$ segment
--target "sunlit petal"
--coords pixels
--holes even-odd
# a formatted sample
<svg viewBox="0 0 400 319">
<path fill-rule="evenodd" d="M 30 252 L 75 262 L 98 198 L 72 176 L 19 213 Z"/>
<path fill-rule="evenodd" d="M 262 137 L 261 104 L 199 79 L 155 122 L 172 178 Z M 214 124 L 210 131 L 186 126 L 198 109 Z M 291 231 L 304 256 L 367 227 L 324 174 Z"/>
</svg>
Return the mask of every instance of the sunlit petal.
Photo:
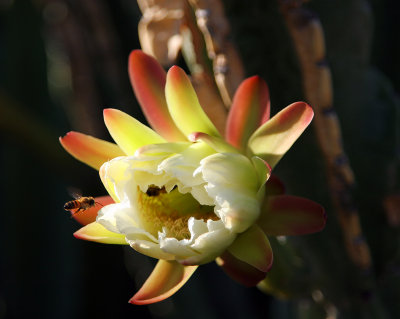
<svg viewBox="0 0 400 319">
<path fill-rule="evenodd" d="M 249 153 L 259 156 L 269 163 L 272 168 L 276 165 L 281 158 L 289 149 L 310 123 L 313 117 L 313 111 L 310 106 L 303 102 L 296 102 L 287 107 L 277 114 L 258 129 L 253 134 L 250 138 L 248 144 L 248 149 Z"/>
<path fill-rule="evenodd" d="M 166 73 L 160 64 L 152 57 L 144 53 L 140 50 L 133 50 L 129 57 L 129 72 L 131 83 L 138 101 L 151 127 L 168 141 L 172 141 L 185 140 L 186 138 L 176 126 L 169 113 L 165 97 L 165 91 Z"/>
<path fill-rule="evenodd" d="M 103 163 L 111 159 L 125 154 L 118 145 L 84 134 L 72 131 L 67 133 L 64 137 L 59 138 L 61 144 L 67 152 L 80 161 L 98 170 Z"/>
<path fill-rule="evenodd" d="M 163 138 L 151 129 L 127 114 L 121 111 L 114 109 L 104 109 L 104 120 L 110 134 L 114 140 L 127 155 L 133 155 L 138 148 L 147 144 L 166 142 Z"/>
<path fill-rule="evenodd" d="M 169 111 L 176 125 L 186 136 L 193 132 L 201 132 L 206 133 L 212 136 L 220 136 L 219 132 L 211 121 L 207 116 L 200 105 L 195 91 L 189 79 L 183 70 L 176 66 L 173 66 L 168 72 L 165 93 Z"/>
<path fill-rule="evenodd" d="M 97 222 L 93 222 L 83 227 L 74 233 L 74 237 L 85 240 L 108 244 L 115 244 L 126 245 L 128 244 L 125 239 L 125 236 L 117 233 L 112 232 L 108 230 L 103 226 Z"/>
<path fill-rule="evenodd" d="M 245 149 L 248 140 L 251 135 L 258 127 L 269 119 L 270 111 L 270 104 L 268 87 L 264 80 L 257 76 L 254 76 L 243 81 L 238 88 L 233 99 L 232 105 L 228 117 L 226 127 L 226 138 L 229 143 L 240 149 Z"/>
</svg>

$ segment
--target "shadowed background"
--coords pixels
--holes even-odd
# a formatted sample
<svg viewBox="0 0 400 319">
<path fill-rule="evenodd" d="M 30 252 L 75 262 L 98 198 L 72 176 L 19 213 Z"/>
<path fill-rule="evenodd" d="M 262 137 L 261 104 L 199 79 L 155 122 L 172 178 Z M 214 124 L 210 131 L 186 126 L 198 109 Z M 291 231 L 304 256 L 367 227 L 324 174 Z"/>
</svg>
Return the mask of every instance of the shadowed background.
<svg viewBox="0 0 400 319">
<path fill-rule="evenodd" d="M 102 108 L 117 107 L 144 122 L 143 116 L 130 87 L 127 70 L 127 58 L 131 50 L 139 48 L 137 27 L 141 14 L 135 1 L 122 0 L 102 1 L 0 0 L 0 161 L 1 173 L 0 196 L 2 204 L 0 216 L 0 318 L 175 318 L 179 317 L 204 318 L 303 318 L 300 313 L 308 313 L 310 318 L 327 318 L 326 306 L 312 308 L 310 299 L 300 296 L 292 301 L 282 301 L 263 294 L 257 288 L 245 288 L 229 279 L 214 263 L 202 266 L 182 289 L 170 299 L 151 307 L 130 305 L 126 303 L 151 271 L 155 261 L 138 254 L 128 247 L 101 245 L 74 239 L 72 233 L 80 227 L 62 208 L 65 202 L 71 200 L 68 189 L 78 187 L 84 195 L 99 196 L 105 194 L 97 172 L 69 156 L 58 143 L 58 138 L 72 129 L 111 141 L 102 120 Z M 330 0 L 312 0 L 306 6 L 319 15 L 326 37 L 327 59 L 332 70 L 335 106 L 342 126 L 344 146 L 358 182 L 353 193 L 359 209 L 366 239 L 371 249 L 374 262 L 373 275 L 379 287 L 372 293 L 380 294 L 383 301 L 376 313 L 370 313 L 370 318 L 397 318 L 400 314 L 398 300 L 400 283 L 399 220 L 391 223 L 383 207 L 384 198 L 398 191 L 398 94 L 400 89 L 399 10 L 394 1 Z M 321 155 L 318 149 L 314 130 L 310 127 L 278 166 L 277 172 L 284 180 L 290 193 L 316 200 L 327 208 L 329 221 L 325 232 L 296 240 L 293 244 L 312 265 L 305 274 L 290 274 L 301 277 L 317 271 L 316 282 L 332 292 L 330 298 L 340 304 L 345 297 L 356 294 L 368 303 L 371 291 L 352 283 L 353 271 L 345 257 L 340 231 L 332 212 Z M 225 11 L 231 27 L 230 37 L 238 49 L 247 76 L 258 74 L 266 80 L 270 88 L 273 114 L 293 101 L 304 100 L 300 71 L 291 39 L 276 1 L 251 1 L 225 0 Z M 339 318 L 368 318 L 367 314 L 355 314 L 349 305 Z M 183 59 L 179 58 L 178 63 L 186 68 Z M 296 289 L 302 289 L 301 279 Z"/>
</svg>

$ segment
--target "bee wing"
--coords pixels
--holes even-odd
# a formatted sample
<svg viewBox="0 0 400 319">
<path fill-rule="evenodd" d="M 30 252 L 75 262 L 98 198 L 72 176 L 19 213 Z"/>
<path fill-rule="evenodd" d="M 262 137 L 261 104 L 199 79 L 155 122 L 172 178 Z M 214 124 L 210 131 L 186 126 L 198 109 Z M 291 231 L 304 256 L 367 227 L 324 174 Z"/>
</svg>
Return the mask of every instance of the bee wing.
<svg viewBox="0 0 400 319">
<path fill-rule="evenodd" d="M 78 199 L 82 197 L 82 191 L 77 188 L 72 187 L 68 187 L 68 192 L 74 199 Z"/>
</svg>

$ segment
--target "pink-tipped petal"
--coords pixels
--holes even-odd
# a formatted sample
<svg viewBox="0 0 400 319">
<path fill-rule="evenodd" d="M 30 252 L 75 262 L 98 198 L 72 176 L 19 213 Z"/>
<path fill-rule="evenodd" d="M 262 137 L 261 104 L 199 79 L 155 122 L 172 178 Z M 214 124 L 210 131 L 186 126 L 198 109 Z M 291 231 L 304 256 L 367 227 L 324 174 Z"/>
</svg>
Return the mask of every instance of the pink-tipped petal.
<svg viewBox="0 0 400 319">
<path fill-rule="evenodd" d="M 266 277 L 266 273 L 261 271 L 247 263 L 240 260 L 236 258 L 231 254 L 227 251 L 220 256 L 216 259 L 216 263 L 233 279 L 242 284 L 248 287 L 251 287 L 256 285 Z"/>
<path fill-rule="evenodd" d="M 312 108 L 307 104 L 303 102 L 297 102 L 290 105 L 281 111 L 264 124 L 258 129 L 253 134 L 250 138 L 248 144 L 248 151 L 252 154 L 259 156 L 268 162 L 272 168 L 277 164 L 280 159 L 289 149 L 310 123 L 314 114 Z"/>
<path fill-rule="evenodd" d="M 86 210 L 82 210 L 77 213 L 74 213 L 78 210 L 75 210 L 75 212 L 72 212 L 72 217 L 78 222 L 82 225 L 86 225 L 96 221 L 96 218 L 99 210 L 103 207 L 110 204 L 114 203 L 114 200 L 109 196 L 103 196 L 99 197 L 95 197 L 95 206 L 87 209 Z"/>
<path fill-rule="evenodd" d="M 67 152 L 80 161 L 98 170 L 104 162 L 106 162 L 116 157 L 124 155 L 124 153 L 118 145 L 84 134 L 72 131 L 67 133 L 64 137 L 60 137 L 59 140 L 61 144 Z"/>
<path fill-rule="evenodd" d="M 163 138 L 151 129 L 127 114 L 119 110 L 109 108 L 104 110 L 104 120 L 110 134 L 114 140 L 127 155 L 133 155 L 138 148 L 144 145 L 166 142 Z"/>
<path fill-rule="evenodd" d="M 129 57 L 129 74 L 132 86 L 136 96 L 149 123 L 155 131 L 169 141 L 174 141 L 185 140 L 185 137 L 176 126 L 169 113 L 165 97 L 166 72 L 158 62 L 152 57 L 139 50 L 133 50 Z"/>
<path fill-rule="evenodd" d="M 273 253 L 268 239 L 262 230 L 257 225 L 253 225 L 247 230 L 238 236 L 228 250 L 234 257 L 242 261 L 247 263 L 252 266 L 265 273 L 268 272 L 272 265 L 273 259 Z"/>
<path fill-rule="evenodd" d="M 182 287 L 196 270 L 198 266 L 184 266 L 175 261 L 159 260 L 155 268 L 141 288 L 128 302 L 139 305 L 152 304 L 163 300 L 171 296 Z"/>
<path fill-rule="evenodd" d="M 226 138 L 229 143 L 240 149 L 245 149 L 248 140 L 252 133 L 261 125 L 269 119 L 270 111 L 270 107 L 269 90 L 267 85 L 263 79 L 257 76 L 253 76 L 243 81 L 238 88 L 234 96 L 231 108 L 228 117 L 226 127 Z"/>
<path fill-rule="evenodd" d="M 320 205 L 309 199 L 287 195 L 280 195 L 276 196 L 267 196 L 263 204 L 261 215 L 257 223 L 267 235 L 281 236 L 309 234 L 321 231 L 324 227 L 326 223 L 326 216 L 324 208 Z"/>
<path fill-rule="evenodd" d="M 236 148 L 231 145 L 227 143 L 222 139 L 218 137 L 211 136 L 205 133 L 199 132 L 194 132 L 194 133 L 189 134 L 188 139 L 193 142 L 202 141 L 218 152 L 220 152 L 239 153 L 239 152 Z"/>
<path fill-rule="evenodd" d="M 219 132 L 203 110 L 200 104 L 195 91 L 188 77 L 182 69 L 176 66 L 170 68 L 167 74 L 167 78 L 165 92 L 169 111 L 176 125 L 186 136 L 194 132 L 201 132 L 209 134 L 209 135 L 218 137 L 220 136 Z"/>
<path fill-rule="evenodd" d="M 125 239 L 125 235 L 120 234 L 111 232 L 103 226 L 97 222 L 93 222 L 83 227 L 74 233 L 74 237 L 84 240 L 108 244 L 113 244 L 126 245 L 128 244 Z"/>
</svg>

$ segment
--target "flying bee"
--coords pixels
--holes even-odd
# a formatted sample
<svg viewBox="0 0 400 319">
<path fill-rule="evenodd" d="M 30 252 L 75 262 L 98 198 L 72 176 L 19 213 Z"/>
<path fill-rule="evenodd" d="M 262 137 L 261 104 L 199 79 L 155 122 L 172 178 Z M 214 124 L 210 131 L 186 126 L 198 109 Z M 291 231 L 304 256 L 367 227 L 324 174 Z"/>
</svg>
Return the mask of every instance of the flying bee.
<svg viewBox="0 0 400 319">
<path fill-rule="evenodd" d="M 97 204 L 103 206 L 103 205 L 95 201 L 95 200 L 92 196 L 86 197 L 74 195 L 75 199 L 64 204 L 64 208 L 66 211 L 70 211 L 72 214 L 72 216 L 76 214 L 81 211 L 84 211 L 90 208 L 95 206 Z M 77 211 L 73 212 L 72 212 L 75 208 L 76 210 Z"/>
</svg>

